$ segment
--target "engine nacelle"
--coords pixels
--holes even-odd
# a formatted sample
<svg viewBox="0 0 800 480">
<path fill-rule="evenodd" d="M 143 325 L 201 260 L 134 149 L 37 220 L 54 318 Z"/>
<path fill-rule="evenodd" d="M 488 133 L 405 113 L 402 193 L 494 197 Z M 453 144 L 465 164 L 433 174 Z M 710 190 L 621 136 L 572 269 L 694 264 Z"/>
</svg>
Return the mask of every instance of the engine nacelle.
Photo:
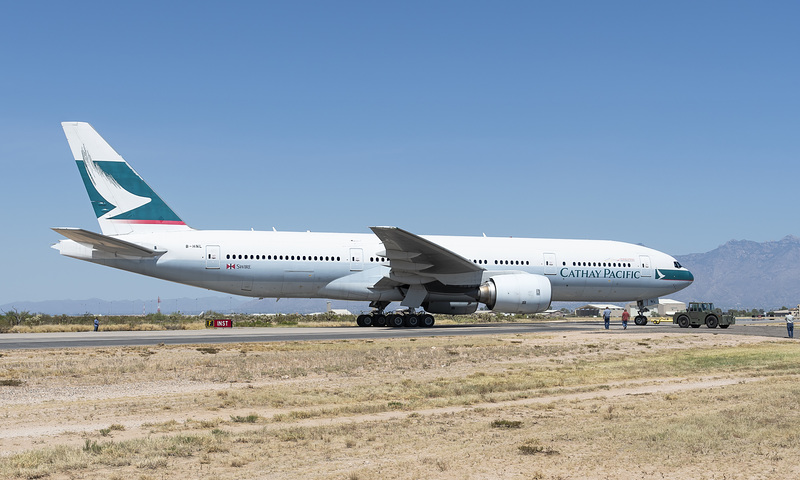
<svg viewBox="0 0 800 480">
<path fill-rule="evenodd" d="M 491 277 L 488 281 L 480 286 L 478 302 L 485 303 L 490 310 L 504 313 L 519 314 L 538 313 L 547 310 L 550 306 L 552 294 L 551 283 L 545 276 L 533 274 L 510 274 Z"/>
<path fill-rule="evenodd" d="M 477 309 L 479 303 L 474 301 L 470 302 L 459 302 L 437 301 L 433 301 L 431 302 L 423 303 L 422 306 L 426 312 L 434 314 L 464 315 L 474 313 Z"/>
</svg>

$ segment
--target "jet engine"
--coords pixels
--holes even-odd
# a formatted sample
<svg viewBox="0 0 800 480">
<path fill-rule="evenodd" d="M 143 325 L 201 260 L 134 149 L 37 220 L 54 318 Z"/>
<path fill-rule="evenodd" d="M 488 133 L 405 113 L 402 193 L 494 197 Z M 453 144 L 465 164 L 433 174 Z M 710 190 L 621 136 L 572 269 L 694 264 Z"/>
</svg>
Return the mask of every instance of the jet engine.
<svg viewBox="0 0 800 480">
<path fill-rule="evenodd" d="M 500 275 L 492 277 L 479 287 L 478 301 L 487 305 L 491 310 L 504 313 L 521 314 L 542 312 L 548 309 L 551 301 L 551 283 L 545 276 L 533 274 L 510 274 L 508 275 Z"/>
</svg>

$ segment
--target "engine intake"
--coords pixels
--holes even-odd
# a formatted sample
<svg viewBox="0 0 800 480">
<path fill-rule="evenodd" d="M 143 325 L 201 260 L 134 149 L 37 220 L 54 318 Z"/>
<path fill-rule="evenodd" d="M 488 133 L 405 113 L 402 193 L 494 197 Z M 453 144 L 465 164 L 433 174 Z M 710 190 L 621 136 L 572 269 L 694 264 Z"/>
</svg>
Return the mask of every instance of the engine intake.
<svg viewBox="0 0 800 480">
<path fill-rule="evenodd" d="M 479 287 L 478 301 L 487 305 L 489 309 L 499 312 L 517 314 L 538 313 L 547 310 L 551 302 L 552 292 L 550 280 L 542 275 L 528 274 L 510 274 L 491 277 L 488 281 Z"/>
</svg>

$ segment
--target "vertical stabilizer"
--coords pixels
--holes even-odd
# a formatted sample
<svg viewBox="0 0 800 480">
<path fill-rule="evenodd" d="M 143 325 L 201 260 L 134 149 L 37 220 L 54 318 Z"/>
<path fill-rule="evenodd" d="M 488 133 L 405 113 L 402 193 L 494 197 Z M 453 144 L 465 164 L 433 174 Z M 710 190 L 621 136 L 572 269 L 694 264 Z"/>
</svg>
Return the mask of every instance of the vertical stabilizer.
<svg viewBox="0 0 800 480">
<path fill-rule="evenodd" d="M 62 126 L 82 178 L 102 231 L 106 235 L 119 235 L 131 233 L 144 233 L 190 229 L 163 201 L 111 146 L 86 122 L 63 122 Z"/>
</svg>

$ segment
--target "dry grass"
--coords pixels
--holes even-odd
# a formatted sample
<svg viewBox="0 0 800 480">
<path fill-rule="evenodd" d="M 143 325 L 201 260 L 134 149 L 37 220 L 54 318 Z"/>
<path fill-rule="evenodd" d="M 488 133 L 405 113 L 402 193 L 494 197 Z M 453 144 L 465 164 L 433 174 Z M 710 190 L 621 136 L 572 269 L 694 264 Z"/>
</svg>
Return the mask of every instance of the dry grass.
<svg viewBox="0 0 800 480">
<path fill-rule="evenodd" d="M 94 329 L 93 325 L 75 325 L 53 324 L 51 325 L 36 325 L 32 326 L 22 325 L 18 325 L 10 328 L 8 333 L 44 333 L 67 332 L 88 332 Z M 164 325 L 160 324 L 143 323 L 139 324 L 101 324 L 98 331 L 160 331 L 168 329 Z M 194 322 L 192 323 L 184 323 L 177 326 L 170 325 L 170 328 L 184 330 L 200 330 L 206 328 L 204 322 Z"/>
<path fill-rule="evenodd" d="M 315 342 L 215 346 L 216 354 L 204 353 L 195 347 L 148 347 L 50 351 L 10 351 L 0 358 L 1 371 L 26 382 L 21 386 L 0 388 L 0 397 L 11 391 L 95 386 L 106 393 L 111 386 L 135 386 L 136 392 L 99 397 L 88 410 L 85 399 L 44 401 L 34 409 L 24 403 L 0 403 L 0 428 L 23 428 L 31 424 L 43 425 L 59 414 L 61 422 L 92 425 L 83 432 L 34 437 L 29 450 L 0 459 L 0 478 L 60 478 L 67 474 L 84 478 L 200 478 L 731 478 L 798 478 L 800 472 L 793 462 L 800 431 L 800 409 L 786 409 L 799 396 L 800 352 L 791 341 L 757 341 L 746 337 L 669 334 L 604 337 L 570 334 L 556 337 L 535 336 Z M 170 393 L 148 391 L 147 384 L 175 384 Z M 735 379 L 714 387 L 704 387 L 705 379 Z"/>
</svg>

